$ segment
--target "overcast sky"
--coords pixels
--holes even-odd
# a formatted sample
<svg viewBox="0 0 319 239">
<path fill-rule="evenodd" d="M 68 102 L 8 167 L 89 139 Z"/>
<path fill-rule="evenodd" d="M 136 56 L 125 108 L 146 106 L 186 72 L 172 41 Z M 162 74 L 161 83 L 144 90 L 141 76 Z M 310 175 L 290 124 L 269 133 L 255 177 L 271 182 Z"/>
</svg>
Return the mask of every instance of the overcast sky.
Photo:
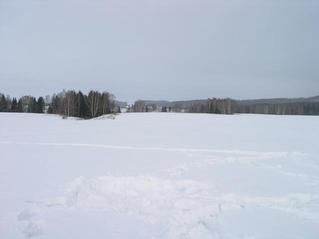
<svg viewBox="0 0 319 239">
<path fill-rule="evenodd" d="M 107 90 L 115 94 L 118 99 L 132 101 L 136 99 L 167 99 L 171 100 L 216 97 L 249 98 L 312 96 L 319 94 L 319 0 L 313 0 L 0 0 L 0 92 L 16 96 L 25 94 L 44 95 L 67 89 L 80 89 L 85 92 L 90 89 Z"/>
</svg>

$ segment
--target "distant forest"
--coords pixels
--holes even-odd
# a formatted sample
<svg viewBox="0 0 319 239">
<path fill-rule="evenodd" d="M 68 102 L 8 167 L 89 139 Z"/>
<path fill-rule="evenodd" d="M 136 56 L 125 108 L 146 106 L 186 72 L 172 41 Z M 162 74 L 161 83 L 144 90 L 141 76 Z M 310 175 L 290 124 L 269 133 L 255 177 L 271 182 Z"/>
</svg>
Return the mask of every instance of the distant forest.
<svg viewBox="0 0 319 239">
<path fill-rule="evenodd" d="M 83 94 L 81 91 L 67 90 L 51 96 L 42 97 L 24 96 L 20 98 L 13 98 L 0 93 L 0 112 L 17 112 L 57 114 L 66 117 L 77 117 L 87 119 L 98 117 L 107 114 L 126 112 L 174 112 L 197 113 L 231 114 L 242 113 L 270 114 L 283 115 L 319 115 L 319 96 L 306 98 L 281 98 L 269 99 L 247 100 L 236 100 L 228 98 L 221 99 L 215 98 L 201 100 L 179 101 L 156 101 L 138 100 L 132 105 L 122 102 L 116 101 L 114 95 L 108 92 L 101 92 L 92 90 L 87 94 Z"/>
<path fill-rule="evenodd" d="M 246 113 L 268 114 L 285 115 L 319 115 L 319 96 L 306 98 L 295 98 L 291 99 L 285 98 L 269 99 L 247 100 L 236 100 L 228 98 L 224 99 L 219 99 L 215 98 L 203 100 L 179 101 L 148 101 L 138 100 L 132 106 L 128 108 L 128 112 L 150 112 L 154 111 L 171 112 L 205 113 L 225 114 Z"/>
<path fill-rule="evenodd" d="M 90 91 L 87 95 L 79 91 L 70 90 L 49 96 L 36 98 L 32 96 L 24 96 L 18 99 L 0 94 L 0 112 L 14 112 L 37 113 L 41 113 L 58 114 L 67 117 L 77 117 L 87 119 L 101 116 L 102 115 L 119 112 L 119 108 L 115 104 L 114 96 L 107 92 Z"/>
</svg>

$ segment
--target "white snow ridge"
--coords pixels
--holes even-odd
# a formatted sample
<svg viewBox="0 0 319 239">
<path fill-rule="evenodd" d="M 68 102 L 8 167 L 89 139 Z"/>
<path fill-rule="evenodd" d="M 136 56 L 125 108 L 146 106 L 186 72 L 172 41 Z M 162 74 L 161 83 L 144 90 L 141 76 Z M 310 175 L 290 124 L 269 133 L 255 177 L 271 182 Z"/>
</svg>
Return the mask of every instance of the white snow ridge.
<svg viewBox="0 0 319 239">
<path fill-rule="evenodd" d="M 214 191 L 207 186 L 191 180 L 178 180 L 174 181 L 151 177 L 121 177 L 105 176 L 88 179 L 82 177 L 75 180 L 71 183 L 68 196 L 66 199 L 66 205 L 72 208 L 74 207 L 87 210 L 112 210 L 123 213 L 137 215 L 147 222 L 152 223 L 158 223 L 167 227 L 166 235 L 160 235 L 164 238 L 203 238 L 210 237 L 214 231 L 213 228 L 214 219 L 218 213 L 219 209 L 218 201 L 214 200 L 209 193 Z"/>
<path fill-rule="evenodd" d="M 289 195 L 281 197 L 248 197 L 231 194 L 222 194 L 213 187 L 191 180 L 171 180 L 145 176 L 131 177 L 99 176 L 91 178 L 79 177 L 74 180 L 67 186 L 65 195 L 56 199 L 50 199 L 35 203 L 37 210 L 43 214 L 49 214 L 51 210 L 55 210 L 58 208 L 72 211 L 77 210 L 86 212 L 91 211 L 109 211 L 128 216 L 136 216 L 143 220 L 146 225 L 161 225 L 162 229 L 159 234 L 153 235 L 157 238 L 183 238 L 187 239 L 200 238 L 223 238 L 228 237 L 218 230 L 218 219 L 219 215 L 228 210 L 244 210 L 251 207 L 273 208 L 294 215 L 319 222 L 319 197 L 301 194 L 299 195 Z M 25 211 L 19 214 L 19 221 L 27 221 L 23 229 L 23 233 L 28 237 L 34 237 L 42 234 L 41 223 L 33 220 L 34 215 L 29 211 Z"/>
</svg>

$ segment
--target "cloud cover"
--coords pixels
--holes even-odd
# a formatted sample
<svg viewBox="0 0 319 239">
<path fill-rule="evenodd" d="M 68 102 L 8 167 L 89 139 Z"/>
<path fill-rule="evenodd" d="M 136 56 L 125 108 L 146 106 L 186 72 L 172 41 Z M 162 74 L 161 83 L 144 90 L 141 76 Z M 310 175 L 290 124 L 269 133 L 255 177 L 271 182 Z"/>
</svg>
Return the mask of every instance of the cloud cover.
<svg viewBox="0 0 319 239">
<path fill-rule="evenodd" d="M 125 0 L 121 1 L 111 0 L 0 0 L 0 91 L 14 95 L 30 94 L 43 95 L 65 89 L 80 89 L 86 91 L 90 89 L 107 90 L 112 92 L 120 99 L 132 101 L 139 98 L 175 100 L 214 97 L 224 97 L 243 98 L 311 96 L 319 93 L 319 72 L 318 68 L 319 56 L 319 14 L 319 2 L 312 0 L 193 0 Z"/>
</svg>

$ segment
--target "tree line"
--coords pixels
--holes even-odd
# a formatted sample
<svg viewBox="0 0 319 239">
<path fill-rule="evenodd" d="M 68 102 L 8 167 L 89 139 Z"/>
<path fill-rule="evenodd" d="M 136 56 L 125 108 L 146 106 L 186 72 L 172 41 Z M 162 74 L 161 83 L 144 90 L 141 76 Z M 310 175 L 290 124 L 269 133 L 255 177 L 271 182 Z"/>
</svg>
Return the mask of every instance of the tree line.
<svg viewBox="0 0 319 239">
<path fill-rule="evenodd" d="M 101 116 L 101 115 L 120 112 L 120 109 L 115 104 L 115 96 L 108 92 L 101 92 L 92 90 L 87 94 L 85 94 L 80 91 L 69 90 L 67 91 L 63 91 L 57 94 L 50 96 L 36 98 L 32 96 L 24 96 L 18 99 L 16 98 L 12 98 L 8 95 L 0 94 L 0 112 L 15 112 L 38 113 L 42 113 L 57 114 L 68 117 L 77 117 L 87 119 Z"/>
<path fill-rule="evenodd" d="M 24 96 L 18 99 L 16 98 L 11 98 L 9 95 L 5 96 L 4 94 L 0 94 L 0 112 L 17 112 L 38 113 L 44 113 L 45 107 L 45 102 L 43 97 L 39 97 L 37 100 L 35 97 L 29 96 Z"/>
<path fill-rule="evenodd" d="M 229 98 L 211 98 L 204 100 L 178 101 L 168 102 L 170 101 L 148 101 L 138 100 L 132 105 L 128 107 L 127 112 L 177 112 L 200 113 L 228 114 L 241 113 L 273 114 L 288 115 L 319 115 L 319 96 L 318 97 L 286 99 L 270 99 L 248 100 L 236 100 Z M 0 93 L 0 112 L 15 112 L 44 113 L 57 114 L 68 117 L 77 117 L 87 119 L 101 116 L 101 115 L 120 112 L 120 107 L 115 104 L 115 97 L 109 92 L 102 92 L 91 90 L 88 94 L 84 94 L 80 91 L 68 90 L 49 96 L 36 98 L 32 96 L 24 96 L 20 98 L 12 98 Z"/>
<path fill-rule="evenodd" d="M 213 98 L 211 99 L 194 101 L 184 102 L 177 102 L 169 103 L 166 105 L 159 105 L 153 102 L 149 103 L 141 100 L 136 101 L 128 110 L 130 112 L 155 112 L 153 111 L 162 112 L 177 112 L 200 113 L 205 113 L 228 114 L 232 114 L 233 112 L 234 101 L 228 98 L 226 99 L 221 99 Z"/>
<path fill-rule="evenodd" d="M 319 115 L 319 97 L 311 97 L 313 98 L 279 99 L 253 100 L 243 101 L 226 98 L 213 98 L 205 100 L 182 101 L 170 102 L 162 102 L 137 100 L 128 110 L 130 112 L 177 112 L 200 113 L 228 114 L 243 113 L 266 114 L 289 115 Z"/>
<path fill-rule="evenodd" d="M 221 99 L 214 98 L 210 99 L 206 99 L 208 100 L 204 103 L 196 103 L 192 104 L 188 112 L 193 113 L 205 113 L 224 114 L 232 114 L 234 113 L 233 109 L 234 107 L 234 100 L 229 99 L 231 98 Z"/>
<path fill-rule="evenodd" d="M 319 115 L 319 102 L 291 102 L 287 103 L 262 103 L 244 104 L 238 103 L 236 104 L 234 112 L 237 113 L 246 113 L 265 114 L 288 115 Z"/>
</svg>

